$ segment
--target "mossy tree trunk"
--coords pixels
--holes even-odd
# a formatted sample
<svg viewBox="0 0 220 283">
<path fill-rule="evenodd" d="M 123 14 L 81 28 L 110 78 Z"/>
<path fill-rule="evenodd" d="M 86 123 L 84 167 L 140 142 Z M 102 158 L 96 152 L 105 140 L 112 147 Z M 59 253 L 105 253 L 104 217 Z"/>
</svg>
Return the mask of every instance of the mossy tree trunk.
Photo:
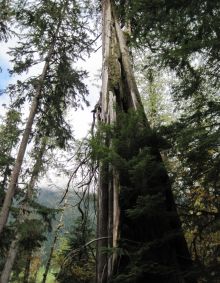
<svg viewBox="0 0 220 283">
<path fill-rule="evenodd" d="M 97 248 L 97 283 L 115 282 L 160 283 L 197 282 L 191 272 L 192 264 L 175 205 L 168 176 L 159 152 L 157 139 L 151 130 L 146 117 L 135 80 L 124 35 L 118 22 L 112 1 L 108 0 L 102 0 L 103 28 L 103 57 L 101 102 L 101 123 L 108 125 L 116 125 L 117 131 L 117 145 L 115 149 L 118 156 L 123 160 L 125 165 L 120 168 L 113 162 L 100 160 L 100 171 L 98 195 L 98 223 L 97 234 L 98 238 L 106 237 L 106 239 L 98 241 Z M 115 141 L 107 136 L 103 142 L 109 148 L 115 147 Z M 133 115 L 133 121 L 129 121 Z M 127 135 L 125 130 L 127 127 Z"/>
</svg>

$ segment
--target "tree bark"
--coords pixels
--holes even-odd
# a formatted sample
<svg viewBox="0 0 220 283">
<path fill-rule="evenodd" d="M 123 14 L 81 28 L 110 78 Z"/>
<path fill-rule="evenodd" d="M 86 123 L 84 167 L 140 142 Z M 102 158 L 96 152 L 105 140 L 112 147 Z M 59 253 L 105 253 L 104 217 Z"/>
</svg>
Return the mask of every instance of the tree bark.
<svg viewBox="0 0 220 283">
<path fill-rule="evenodd" d="M 52 259 L 54 251 L 59 234 L 59 232 L 61 228 L 63 225 L 64 210 L 66 205 L 66 202 L 65 202 L 61 216 L 58 224 L 56 228 L 53 241 L 50 249 L 50 253 L 48 258 L 47 261 L 44 274 L 43 275 L 42 283 L 46 283 L 47 278 L 51 264 Z"/>
<path fill-rule="evenodd" d="M 161 167 L 161 171 L 153 177 L 143 189 L 139 192 L 133 187 L 133 198 L 129 198 L 129 190 L 123 189 L 122 188 L 134 186 L 127 171 L 127 176 L 121 175 L 119 171 L 110 163 L 100 163 L 99 173 L 98 204 L 98 219 L 97 238 L 108 236 L 109 241 L 99 241 L 97 244 L 97 283 L 106 283 L 111 282 L 112 278 L 117 280 L 123 273 L 126 277 L 130 272 L 134 278 L 128 282 L 145 283 L 195 283 L 196 281 L 192 275 L 186 275 L 188 269 L 191 270 L 192 264 L 186 242 L 181 228 L 181 224 L 177 213 L 167 172 L 162 163 L 162 159 L 156 144 L 149 138 L 145 143 L 157 165 Z M 118 123 L 118 113 L 124 113 L 126 116 L 130 110 L 141 114 L 141 119 L 137 125 L 135 131 L 140 131 L 144 128 L 151 131 L 141 100 L 130 61 L 130 56 L 123 33 L 118 22 L 112 1 L 108 0 L 102 0 L 103 28 L 103 53 L 102 81 L 101 102 L 101 119 L 103 123 L 110 124 Z M 160 208 L 161 212 L 155 211 L 146 219 L 140 219 L 136 222 L 131 220 L 126 213 L 127 209 L 132 209 L 137 205 L 137 201 L 140 196 L 156 197 L 160 194 L 163 201 Z M 147 267 L 135 277 L 129 257 L 135 254 L 137 248 L 143 254 L 142 259 L 143 265 Z M 158 274 L 147 269 L 151 262 L 159 266 L 163 266 L 169 269 L 169 274 Z M 122 247 L 122 241 L 126 242 L 126 254 L 119 257 L 115 250 Z M 146 252 L 141 250 L 140 246 L 134 247 L 134 243 L 151 246 Z M 113 254 L 109 255 L 102 251 L 106 249 L 111 249 Z M 111 140 L 104 140 L 105 145 L 112 146 Z M 122 190 L 123 192 L 123 197 L 128 199 L 125 204 L 122 198 Z M 135 154 L 130 152 L 130 159 Z M 164 222 L 164 215 L 168 216 Z M 124 282 L 121 278 L 118 282 Z M 142 148 L 137 149 L 140 152 Z"/>
<path fill-rule="evenodd" d="M 29 280 L 30 270 L 31 263 L 32 251 L 28 251 L 26 262 L 26 264 L 24 272 L 24 276 L 23 283 L 28 283 Z"/>
<path fill-rule="evenodd" d="M 42 283 L 45 283 L 47 279 L 48 274 L 50 267 L 51 263 L 54 250 L 57 240 L 58 236 L 58 233 L 56 233 L 54 238 L 53 241 L 50 251 L 50 253 L 46 264 L 45 271 L 43 275 Z"/>
<path fill-rule="evenodd" d="M 28 208 L 28 202 L 32 199 L 33 191 L 39 175 L 41 169 L 42 163 L 42 159 L 45 152 L 46 146 L 46 138 L 43 138 L 42 144 L 38 154 L 38 157 L 34 166 L 32 174 L 27 190 L 24 202 L 19 211 L 18 220 L 17 218 L 18 225 L 21 225 L 26 219 L 28 214 L 26 212 Z M 12 270 L 18 251 L 19 247 L 19 243 L 21 239 L 21 236 L 17 229 L 16 231 L 16 235 L 17 234 L 14 240 L 12 241 L 9 249 L 7 258 L 2 272 L 1 275 L 0 283 L 8 283 L 9 281 Z"/>
<path fill-rule="evenodd" d="M 108 208 L 109 204 L 108 198 L 110 193 L 109 188 L 109 166 L 105 162 L 101 162 L 99 168 L 100 174 L 99 174 L 98 197 L 97 224 L 97 238 L 103 239 L 97 242 L 97 252 L 96 279 L 97 283 L 107 282 L 108 272 L 108 259 L 107 252 L 103 250 L 107 248 L 110 242 L 108 238 L 109 234 L 108 230 L 109 226 Z M 103 15 L 102 22 L 103 27 L 102 34 L 102 42 L 103 46 L 102 51 L 103 60 L 102 73 L 102 83 L 101 98 L 100 98 L 102 110 L 101 113 L 101 120 L 108 123 L 108 97 L 109 75 L 109 66 L 110 48 L 111 26 L 111 6 L 109 1 L 103 1 L 102 10 Z"/>
<path fill-rule="evenodd" d="M 40 97 L 42 92 L 43 87 L 43 83 L 46 77 L 49 66 L 49 61 L 52 55 L 53 51 L 53 45 L 48 53 L 47 60 L 45 63 L 42 74 L 41 74 L 38 88 L 34 98 L 33 99 L 30 110 L 29 115 L 20 145 L 19 149 L 13 170 L 11 176 L 11 177 L 6 194 L 2 208 L 0 216 L 0 236 L 7 222 L 9 214 L 9 212 L 11 204 L 15 191 L 15 190 L 23 161 L 28 142 L 31 132 L 35 116 L 36 115 Z"/>
<path fill-rule="evenodd" d="M 107 262 L 108 264 L 107 252 L 103 250 L 106 248 L 107 250 L 108 244 L 108 224 L 107 226 L 108 220 L 108 174 L 108 167 L 106 164 L 102 164 L 100 167 L 99 183 L 98 192 L 98 211 L 97 209 L 98 215 L 97 234 L 97 238 L 101 238 L 100 239 L 97 243 L 97 282 L 106 282 L 107 278 L 107 267 L 108 269 Z"/>
<path fill-rule="evenodd" d="M 10 278 L 11 271 L 14 264 L 15 259 L 18 251 L 18 247 L 19 237 L 17 236 L 12 242 L 10 246 L 10 247 L 6 263 L 5 264 L 4 268 L 1 274 L 0 283 L 8 283 Z"/>
</svg>

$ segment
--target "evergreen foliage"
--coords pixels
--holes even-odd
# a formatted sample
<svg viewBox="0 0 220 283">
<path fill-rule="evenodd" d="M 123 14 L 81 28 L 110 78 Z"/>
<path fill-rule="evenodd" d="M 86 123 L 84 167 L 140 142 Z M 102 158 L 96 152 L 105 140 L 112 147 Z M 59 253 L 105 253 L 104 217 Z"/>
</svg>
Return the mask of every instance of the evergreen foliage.
<svg viewBox="0 0 220 283">
<path fill-rule="evenodd" d="M 21 74 L 28 71 L 34 66 L 38 65 L 43 62 L 49 60 L 49 67 L 42 82 L 41 76 L 30 77 L 24 81 L 18 80 L 16 84 L 9 86 L 6 92 L 13 97 L 14 102 L 13 107 L 21 107 L 25 101 L 30 100 L 34 96 L 39 85 L 43 84 L 38 109 L 37 128 L 36 132 L 43 136 L 46 134 L 44 128 L 49 127 L 51 135 L 55 135 L 60 138 L 56 140 L 58 146 L 64 147 L 67 139 L 71 137 L 69 125 L 65 121 L 64 116 L 66 109 L 70 106 L 76 108 L 81 105 L 81 100 L 88 105 L 85 97 L 88 93 L 86 87 L 82 81 L 87 72 L 75 69 L 72 65 L 90 49 L 90 41 L 84 28 L 87 23 L 87 19 L 81 16 L 83 12 L 81 7 L 78 2 L 71 3 L 67 1 L 58 2 L 50 1 L 39 1 L 39 3 L 30 3 L 17 13 L 17 20 L 22 28 L 22 32 L 21 39 L 16 47 L 12 48 L 10 52 L 11 59 L 14 64 L 11 74 Z"/>
<path fill-rule="evenodd" d="M 61 283 L 67 282 L 74 283 L 89 283 L 93 282 L 95 275 L 95 268 L 94 247 L 86 245 L 91 239 L 94 235 L 94 230 L 93 230 L 89 219 L 86 220 L 79 217 L 70 231 L 70 235 L 67 239 L 67 245 L 66 249 L 62 252 L 62 256 L 64 259 L 61 266 L 59 273 L 57 275 L 57 281 Z"/>
<path fill-rule="evenodd" d="M 13 13 L 13 9 L 10 4 L 11 1 L 3 0 L 0 3 L 0 41 L 7 41 L 10 33 L 10 27 L 9 29 L 11 17 Z"/>
<path fill-rule="evenodd" d="M 218 0 L 116 0 L 115 3 L 121 26 L 125 34 L 128 27 L 127 44 L 140 50 L 137 56 L 144 58 L 136 58 L 134 64 L 144 63 L 136 68 L 143 94 L 147 93 L 146 113 L 152 130 L 148 126 L 143 112 L 130 111 L 126 95 L 129 89 L 127 80 L 122 88 L 121 81 L 126 75 L 123 69 L 122 54 L 111 54 L 109 61 L 109 90 L 117 97 L 116 102 L 123 110 L 114 105 L 117 123 L 108 126 L 99 120 L 99 126 L 94 135 L 94 124 L 91 138 L 82 143 L 82 151 L 76 151 L 77 167 L 82 165 L 82 188 L 90 185 L 96 177 L 96 168 L 100 165 L 100 178 L 105 186 L 116 171 L 119 178 L 118 183 L 120 215 L 118 248 L 107 248 L 101 252 L 107 255 L 107 261 L 117 255 L 117 261 L 114 267 L 112 282 L 133 282 L 175 283 L 180 282 L 180 278 L 186 282 L 204 282 L 217 283 L 220 277 L 219 266 L 220 251 L 219 236 L 220 159 L 219 144 L 220 125 L 219 121 L 220 105 L 219 92 L 220 42 L 219 38 L 220 4 Z M 90 1 L 49 0 L 25 1 L 2 1 L 0 3 L 0 41 L 7 41 L 12 34 L 15 26 L 18 42 L 16 47 L 11 48 L 10 54 L 13 67 L 10 71 L 11 75 L 21 75 L 28 74 L 26 79 L 18 79 L 16 83 L 10 85 L 4 92 L 11 96 L 13 103 L 0 127 L 0 208 L 2 205 L 14 162 L 14 152 L 20 136 L 23 131 L 20 111 L 22 107 L 36 98 L 37 107 L 32 132 L 28 137 L 29 141 L 34 141 L 32 153 L 28 156 L 30 164 L 37 160 L 42 140 L 46 140 L 45 152 L 50 155 L 58 148 L 67 150 L 73 138 L 71 127 L 65 119 L 66 111 L 88 105 L 86 97 L 88 93 L 84 80 L 88 72 L 77 69 L 76 63 L 91 51 L 90 27 L 87 16 L 92 10 Z M 26 281 L 25 273 L 29 272 L 32 255 L 39 251 L 52 229 L 57 210 L 38 203 L 35 190 L 31 199 L 23 194 L 27 191 L 27 186 L 22 187 L 18 182 L 15 194 L 16 200 L 10 210 L 10 222 L 4 231 L 0 240 L 0 266 L 2 270 L 13 235 L 18 233 L 21 237 L 19 243 L 19 256 L 14 264 L 12 282 Z M 95 234 L 86 211 L 81 210 L 81 200 L 78 205 L 81 216 L 72 228 L 68 237 L 62 234 L 65 243 L 63 251 L 57 254 L 62 265 L 57 275 L 58 282 L 89 283 L 94 282 L 95 255 L 93 246 L 87 245 Z M 182 228 L 176 217 L 177 213 L 166 168 L 172 178 L 176 204 L 183 223 Z M 23 171 L 18 178 L 26 184 L 28 179 L 35 171 L 26 170 L 23 162 Z M 188 251 L 183 250 L 183 230 L 186 236 L 192 258 L 196 264 L 194 269 Z M 26 203 L 24 214 L 28 216 L 21 221 L 16 219 L 21 213 L 18 208 Z M 43 154 L 37 177 L 46 167 L 46 158 Z M 165 82 L 165 86 L 161 86 L 161 78 L 164 71 L 166 79 L 171 74 L 172 82 Z M 176 113 L 171 116 L 167 110 L 171 101 Z M 36 68 L 42 72 L 32 76 L 28 75 Z M 118 48 L 113 43 L 110 52 L 119 52 Z M 164 167 L 159 151 L 160 149 L 167 168 Z M 101 110 L 94 109 L 98 117 Z M 162 96 L 167 101 L 163 105 Z M 85 167 L 91 171 L 83 171 Z"/>
<path fill-rule="evenodd" d="M 219 110 L 219 30 L 220 9 L 218 1 L 140 1 L 127 1 L 126 9 L 118 7 L 121 17 L 130 23 L 132 31 L 131 41 L 136 47 L 144 49 L 151 57 L 154 67 L 165 72 L 172 72 L 174 80 L 169 90 L 172 96 L 178 114 L 176 122 L 171 126 L 161 131 L 166 139 L 170 141 L 171 149 L 166 153 L 170 172 L 175 179 L 174 186 L 178 207 L 182 217 L 192 254 L 199 267 L 201 278 L 209 282 L 215 282 L 220 278 L 215 266 L 219 264 L 219 244 L 216 240 L 219 236 L 218 230 L 219 224 L 219 176 Z M 146 70 L 150 66 L 146 64 Z"/>
<path fill-rule="evenodd" d="M 17 143 L 19 138 L 20 132 L 19 125 L 21 122 L 21 117 L 20 113 L 16 110 L 12 108 L 11 107 L 6 114 L 6 116 L 2 122 L 0 126 L 0 206 L 2 203 L 4 198 L 4 194 L 5 186 L 6 186 L 11 172 L 11 168 L 14 162 L 14 159 L 12 155 L 12 150 Z"/>
<path fill-rule="evenodd" d="M 181 260 L 181 229 L 178 222 L 176 222 L 174 204 L 169 191 L 169 182 L 168 177 L 161 159 L 157 152 L 157 148 L 162 149 L 165 143 L 154 132 L 144 125 L 142 113 L 129 111 L 128 113 L 118 113 L 118 122 L 112 126 L 101 126 L 97 134 L 98 141 L 93 139 L 92 144 L 94 156 L 102 163 L 115 168 L 119 173 L 120 183 L 119 204 L 121 212 L 120 226 L 119 255 L 120 268 L 117 271 L 113 282 L 145 282 L 150 279 L 153 282 L 177 282 L 179 272 L 182 272 L 182 276 L 186 279 L 191 276 L 190 258 L 186 258 L 184 264 L 188 267 L 188 271 L 184 270 L 180 271 L 176 265 L 172 262 L 176 256 L 171 253 L 170 246 L 176 246 L 177 260 Z M 111 147 L 103 146 L 99 147 L 100 142 L 99 137 L 107 137 L 111 136 Z M 170 259 L 165 258 L 170 253 Z"/>
</svg>

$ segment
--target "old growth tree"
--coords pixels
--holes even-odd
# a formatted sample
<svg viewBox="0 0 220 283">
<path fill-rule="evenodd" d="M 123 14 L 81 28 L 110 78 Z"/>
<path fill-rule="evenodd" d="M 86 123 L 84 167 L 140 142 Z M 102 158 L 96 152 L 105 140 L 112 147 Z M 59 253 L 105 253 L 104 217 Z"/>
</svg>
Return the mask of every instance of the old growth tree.
<svg viewBox="0 0 220 283">
<path fill-rule="evenodd" d="M 93 150 L 91 156 L 99 162 L 98 225 L 96 240 L 97 246 L 97 282 L 198 282 L 204 281 L 216 283 L 219 277 L 219 131 L 219 17 L 220 7 L 218 1 L 132 0 L 116 1 L 102 0 L 103 28 L 103 82 L 100 102 L 97 106 L 98 129 L 91 142 Z M 74 53 L 72 37 L 64 44 L 72 30 L 83 30 L 82 23 L 69 29 L 69 16 L 64 17 L 58 37 L 54 37 L 62 10 L 61 5 L 71 1 L 39 1 L 42 5 L 35 9 L 27 8 L 20 13 L 13 13 L 11 1 L 2 1 L 1 5 L 7 13 L 0 12 L 0 40 L 6 40 L 10 34 L 9 23 L 15 16 L 20 25 L 32 29 L 30 40 L 16 47 L 11 54 L 14 59 L 14 73 L 22 72 L 41 61 L 48 67 L 43 81 L 36 77 L 11 87 L 10 91 L 18 97 L 13 107 L 21 105 L 27 98 L 33 102 L 36 91 L 41 84 L 42 89 L 33 125 L 28 140 L 41 141 L 42 136 L 48 136 L 55 146 L 64 147 L 70 135 L 69 129 L 63 117 L 63 112 L 70 101 L 66 94 L 73 94 L 74 99 L 80 93 L 86 94 L 84 87 L 80 83 L 77 93 L 72 90 L 74 73 L 71 68 L 74 55 L 87 46 L 83 36 L 74 41 L 78 47 Z M 142 105 L 133 74 L 132 57 L 128 45 L 128 41 L 143 49 L 146 57 L 150 56 L 150 60 L 157 75 L 151 72 L 151 89 L 154 93 L 154 81 L 160 72 L 171 71 L 175 78 L 174 87 L 169 89 L 173 96 L 178 118 L 171 126 L 159 129 L 170 144 L 166 158 L 173 166 L 167 168 L 176 178 L 173 188 L 176 201 L 193 259 L 196 263 L 196 268 L 192 264 L 173 198 L 169 179 L 158 150 L 169 147 L 151 128 L 152 119 L 157 129 L 161 126 L 156 115 L 146 117 Z M 11 138 L 4 126 L 0 131 L 7 134 L 0 139 L 7 142 L 1 148 L 1 205 L 4 198 L 14 160 L 11 156 L 11 150 L 17 143 L 20 129 L 17 125 L 20 118 L 16 110 L 11 118 L 15 119 Z M 74 254 L 56 280 L 65 281 L 65 275 L 74 281 L 80 280 L 75 271 L 79 266 L 84 279 L 83 267 L 87 254 L 78 260 Z M 69 247 L 77 250 L 77 245 L 87 246 L 85 239 L 80 243 L 80 237 Z M 55 38 L 55 48 L 51 55 L 51 62 L 48 66 L 48 50 Z M 30 263 L 27 253 L 25 275 L 27 281 Z M 6 243 L 7 247 L 1 247 L 5 254 L 10 242 L 3 237 L 2 243 Z M 143 68 L 150 74 L 149 59 Z M 14 223 L 3 231 L 7 233 L 9 228 L 16 232 Z M 7 270 L 7 281 L 11 270 Z M 152 111 L 158 111 L 157 104 Z M 1 257 L 1 265 L 6 264 Z M 13 194 L 14 186 L 11 194 L 8 205 Z M 94 275 L 89 274 L 87 281 Z M 76 269 L 72 270 L 72 262 Z"/>
<path fill-rule="evenodd" d="M 31 223 L 37 223 L 41 220 L 32 219 L 34 214 L 44 209 L 44 217 L 46 208 L 37 203 L 36 199 L 35 188 L 39 176 L 46 162 L 44 156 L 58 148 L 65 148 L 72 137 L 69 124 L 65 120 L 66 109 L 71 106 L 76 109 L 83 102 L 87 104 L 86 98 L 87 90 L 83 80 L 86 75 L 84 71 L 76 69 L 73 63 L 83 56 L 81 55 L 89 50 L 90 40 L 85 30 L 87 19 L 79 16 L 83 9 L 78 2 L 62 1 L 39 1 L 35 3 L 27 3 L 19 9 L 13 11 L 19 26 L 22 30 L 21 39 L 15 48 L 10 50 L 13 63 L 12 74 L 21 74 L 29 70 L 34 66 L 43 63 L 42 75 L 32 76 L 23 81 L 18 80 L 16 84 L 11 85 L 6 89 L 6 93 L 12 96 L 13 103 L 12 108 L 20 110 L 23 105 L 27 100 L 31 101 L 30 110 L 24 130 L 17 130 L 22 136 L 16 159 L 10 157 L 11 152 L 19 138 L 13 136 L 13 125 L 7 129 L 11 134 L 11 141 L 4 145 L 5 155 L 12 159 L 9 164 L 2 164 L 5 171 L 1 188 L 2 192 L 1 201 L 0 231 L 5 239 L 8 227 L 15 234 L 7 241 L 11 241 L 7 256 L 5 251 L 9 246 L 5 247 L 1 275 L 1 283 L 8 282 L 13 271 L 14 266 L 21 247 L 25 242 L 30 256 L 35 247 L 39 248 L 40 242 L 46 238 L 40 234 L 42 228 L 37 231 L 38 225 L 31 231 Z M 24 158 L 29 141 L 34 141 L 33 151 L 29 158 L 35 164 L 23 177 L 21 171 L 25 169 Z M 16 221 L 10 221 L 9 226 L 5 227 L 13 206 L 13 200 L 16 188 L 23 192 L 19 199 L 20 208 L 14 208 L 19 212 L 13 214 Z M 30 262 L 28 258 L 24 274 L 24 280 L 28 281 Z M 19 184 L 21 177 L 27 182 L 27 186 L 22 190 Z M 28 238 L 29 233 L 38 235 L 39 239 Z M 10 115 L 18 113 L 10 111 Z"/>
<path fill-rule="evenodd" d="M 20 74 L 28 70 L 33 66 L 40 63 L 44 63 L 40 77 L 30 78 L 24 82 L 17 81 L 17 85 L 9 85 L 8 92 L 16 97 L 14 105 L 19 107 L 26 101 L 27 97 L 31 98 L 31 102 L 29 114 L 15 162 L 2 207 L 0 215 L 0 234 L 1 234 L 8 220 L 10 208 L 21 169 L 28 142 L 29 142 L 37 114 L 41 115 L 38 120 L 39 127 L 37 131 L 41 131 L 43 127 L 50 127 L 49 123 L 56 123 L 62 127 L 65 123 L 63 116 L 67 105 L 71 104 L 76 107 L 79 105 L 80 97 L 85 101 L 84 97 L 87 93 L 86 86 L 79 80 L 85 76 L 85 72 L 72 69 L 71 63 L 81 56 L 82 52 L 88 49 L 87 35 L 82 28 L 83 23 L 77 20 L 77 16 L 80 11 L 78 4 L 65 1 L 58 3 L 50 1 L 38 1 L 37 6 L 31 3 L 31 7 L 25 7 L 20 11 L 18 11 L 18 20 L 23 28 L 31 34 L 19 42 L 19 46 L 15 47 L 11 52 L 14 64 L 12 74 Z M 68 136 L 68 131 L 64 132 L 59 134 L 61 135 L 60 144 L 63 143 L 62 135 L 63 134 Z M 47 105 L 52 103 L 54 108 L 47 110 Z M 54 131 L 59 131 L 59 127 L 54 127 Z M 64 79 L 64 72 L 66 73 Z"/>
<path fill-rule="evenodd" d="M 156 68 L 163 72 L 171 72 L 173 79 L 172 87 L 170 90 L 178 117 L 174 123 L 164 131 L 166 139 L 171 143 L 170 157 L 177 161 L 174 171 L 176 181 L 173 187 L 177 193 L 177 204 L 180 209 L 191 252 L 199 269 L 199 276 L 208 282 L 219 282 L 219 256 L 219 199 L 220 195 L 219 170 L 220 159 L 219 148 L 220 119 L 219 72 L 220 57 L 219 52 L 220 43 L 219 38 L 220 2 L 215 0 L 183 1 L 137 1 L 128 0 L 126 17 L 131 20 L 132 26 L 133 44 L 140 46 L 150 54 Z"/>
<path fill-rule="evenodd" d="M 99 126 L 97 137 L 103 146 L 102 150 L 95 148 L 95 152 L 100 164 L 99 168 L 100 172 L 98 193 L 97 264 L 97 282 L 148 282 L 196 282 L 192 272 L 192 264 L 175 205 L 168 176 L 159 152 L 160 142 L 152 131 L 145 115 L 133 73 L 130 56 L 124 33 L 118 20 L 116 9 L 113 1 L 105 0 L 102 4 L 103 29 L 102 33 L 103 51 L 102 88 L 100 101 Z"/>
</svg>

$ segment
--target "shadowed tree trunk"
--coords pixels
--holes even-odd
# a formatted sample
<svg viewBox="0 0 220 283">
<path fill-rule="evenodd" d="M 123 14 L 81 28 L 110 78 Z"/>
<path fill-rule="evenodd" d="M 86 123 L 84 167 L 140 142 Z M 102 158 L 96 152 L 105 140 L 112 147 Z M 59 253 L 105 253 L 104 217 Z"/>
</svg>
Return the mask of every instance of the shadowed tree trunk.
<svg viewBox="0 0 220 283">
<path fill-rule="evenodd" d="M 118 156 L 130 164 L 142 156 L 142 161 L 131 170 L 125 168 L 119 169 L 113 162 L 105 161 L 100 161 L 99 174 L 98 204 L 97 238 L 107 237 L 108 238 L 97 242 L 97 283 L 116 282 L 147 283 L 191 283 L 196 281 L 191 273 L 192 264 L 175 205 L 168 176 L 158 149 L 157 140 L 151 130 L 146 117 L 135 80 L 124 35 L 118 22 L 112 0 L 102 0 L 103 25 L 102 38 L 103 54 L 101 104 L 101 123 L 109 125 L 115 125 L 122 131 L 117 134 L 124 138 L 124 147 L 117 147 Z M 131 112 L 137 119 L 130 136 L 123 135 L 125 129 L 129 123 Z M 110 148 L 114 147 L 112 138 L 107 138 L 102 142 Z M 141 165 L 140 177 L 131 174 Z M 138 136 L 140 140 L 133 138 Z"/>
<path fill-rule="evenodd" d="M 24 272 L 24 276 L 23 283 L 28 283 L 29 279 L 30 271 L 31 261 L 32 255 L 32 251 L 28 251 L 26 262 L 26 264 Z"/>
<path fill-rule="evenodd" d="M 20 225 L 27 219 L 28 215 L 27 210 L 28 210 L 29 202 L 32 198 L 35 185 L 37 181 L 42 165 L 42 159 L 46 149 L 46 142 L 47 138 L 43 138 L 43 140 L 37 156 L 37 159 L 35 163 L 30 181 L 28 185 L 28 186 L 25 199 L 19 211 L 18 220 L 17 218 L 18 224 L 19 225 Z M 0 283 L 8 283 L 9 281 L 12 270 L 18 251 L 19 247 L 19 243 L 21 239 L 21 234 L 16 229 L 15 234 L 16 232 L 16 236 L 15 238 L 11 243 L 6 260 L 3 271 L 2 270 L 1 276 Z"/>
<path fill-rule="evenodd" d="M 46 283 L 47 278 L 51 264 L 51 263 L 53 256 L 54 251 L 59 235 L 60 230 L 63 226 L 64 225 L 63 222 L 64 213 L 67 202 L 65 199 L 65 204 L 64 204 L 62 212 L 60 218 L 59 222 L 55 230 L 54 237 L 52 244 L 50 248 L 50 252 L 46 263 L 45 270 L 43 276 L 42 283 Z"/>
</svg>

